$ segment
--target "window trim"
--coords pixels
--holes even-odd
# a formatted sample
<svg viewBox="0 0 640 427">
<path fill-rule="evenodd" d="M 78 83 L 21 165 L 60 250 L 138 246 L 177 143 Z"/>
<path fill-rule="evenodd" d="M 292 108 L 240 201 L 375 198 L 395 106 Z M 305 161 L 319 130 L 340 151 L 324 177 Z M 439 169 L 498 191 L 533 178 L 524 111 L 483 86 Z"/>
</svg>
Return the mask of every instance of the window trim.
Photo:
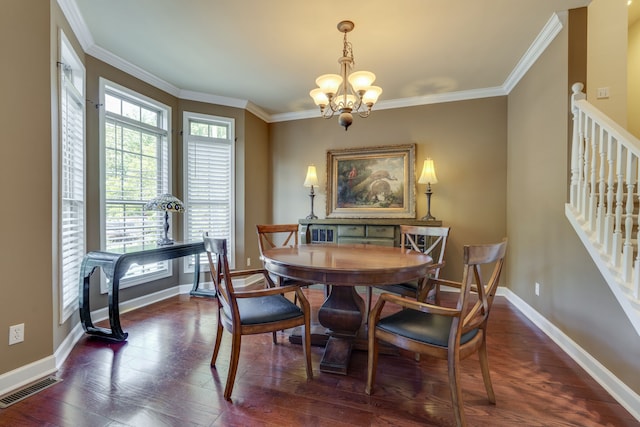
<svg viewBox="0 0 640 427">
<path fill-rule="evenodd" d="M 167 186 L 169 192 L 173 193 L 173 181 L 172 136 L 170 131 L 172 120 L 172 111 L 171 107 L 161 102 L 118 84 L 103 77 L 99 77 L 99 101 L 104 104 L 107 89 L 118 92 L 122 97 L 137 103 L 142 102 L 155 109 L 162 109 L 166 114 L 164 120 L 166 127 L 164 136 L 167 140 L 168 181 Z M 105 109 L 104 105 L 100 105 L 99 124 L 99 205 L 100 213 L 99 217 L 100 237 L 100 250 L 106 250 L 106 198 L 105 135 L 105 125 L 106 119 L 109 114 Z M 121 279 L 119 289 L 123 289 L 173 276 L 173 262 L 164 261 L 168 267 L 158 272 L 148 273 L 135 277 Z M 103 295 L 108 292 L 106 275 L 101 271 L 100 291 Z M 171 214 L 169 218 L 170 228 L 174 226 Z M 136 122 L 137 127 L 144 128 L 144 124 Z"/>
<path fill-rule="evenodd" d="M 185 206 L 189 206 L 188 175 L 188 144 L 190 137 L 190 131 L 189 124 L 192 119 L 211 123 L 220 122 L 226 124 L 229 130 L 229 134 L 227 138 L 231 146 L 231 159 L 230 172 L 231 176 L 230 191 L 230 230 L 231 242 L 227 246 L 229 253 L 229 263 L 231 270 L 235 269 L 236 237 L 236 208 L 235 204 L 236 184 L 236 149 L 235 126 L 235 119 L 230 117 L 225 117 L 188 111 L 183 111 L 182 140 L 183 145 L 182 154 L 183 159 L 182 163 L 183 177 L 183 200 Z M 190 258 L 185 257 L 183 263 L 183 269 L 185 273 L 193 273 L 195 268 L 189 263 Z M 205 272 L 209 271 L 209 267 L 204 255 L 201 255 L 201 271 Z M 183 235 L 186 239 L 188 235 L 188 220 L 186 216 L 183 225 Z"/>
<path fill-rule="evenodd" d="M 52 237 L 53 253 L 52 262 L 54 287 L 57 291 L 58 304 L 58 323 L 61 325 L 69 319 L 78 309 L 79 293 L 75 294 L 70 304 L 65 307 L 64 303 L 65 299 L 63 257 L 63 207 L 62 197 L 63 185 L 63 167 L 62 163 L 63 135 L 63 116 L 62 107 L 64 82 L 62 76 L 64 66 L 70 66 L 81 78 L 81 86 L 77 88 L 82 118 L 82 175 L 82 221 L 81 254 L 86 253 L 87 239 L 87 227 L 86 220 L 87 216 L 86 201 L 87 188 L 86 165 L 86 111 L 85 104 L 86 82 L 86 69 L 63 30 L 61 28 L 58 32 L 58 61 L 56 65 L 57 95 L 56 115 L 52 123 L 54 127 L 52 142 L 52 216 L 53 228 Z M 82 255 L 77 262 L 82 263 Z"/>
</svg>

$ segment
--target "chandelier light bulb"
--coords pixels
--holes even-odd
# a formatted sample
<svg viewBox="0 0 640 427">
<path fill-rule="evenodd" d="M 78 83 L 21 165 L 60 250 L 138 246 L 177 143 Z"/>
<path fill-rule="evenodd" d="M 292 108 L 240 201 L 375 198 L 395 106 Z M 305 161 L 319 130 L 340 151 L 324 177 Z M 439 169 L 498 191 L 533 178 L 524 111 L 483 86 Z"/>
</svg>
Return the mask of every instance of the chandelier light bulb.
<svg viewBox="0 0 640 427">
<path fill-rule="evenodd" d="M 365 71 L 358 71 L 349 75 L 348 80 L 351 85 L 356 93 L 358 93 L 361 91 L 366 91 L 372 84 L 375 80 L 375 74 L 371 72 Z"/>
<path fill-rule="evenodd" d="M 379 97 L 382 92 L 382 88 L 381 88 L 377 86 L 369 86 L 366 91 L 362 97 L 362 102 L 367 105 L 371 106 L 376 103 Z"/>
<path fill-rule="evenodd" d="M 324 107 L 329 104 L 329 100 L 326 94 L 320 88 L 316 88 L 316 89 L 311 90 L 309 94 L 313 99 L 315 104 L 321 107 Z"/>
<path fill-rule="evenodd" d="M 361 71 L 351 72 L 354 64 L 354 59 L 352 45 L 347 40 L 347 35 L 356 25 L 351 21 L 346 20 L 338 23 L 337 29 L 344 34 L 342 55 L 338 60 L 340 67 L 340 74 L 325 74 L 320 76 L 315 80 L 318 87 L 308 92 L 315 102 L 320 108 L 321 116 L 327 119 L 332 117 L 339 112 L 339 124 L 347 130 L 353 121 L 353 114 L 357 114 L 363 118 L 369 117 L 373 106 L 377 101 L 382 92 L 380 87 L 372 85 L 376 78 L 374 73 L 367 71 Z"/>
<path fill-rule="evenodd" d="M 319 87 L 327 96 L 336 94 L 339 88 L 343 81 L 343 79 L 340 75 L 334 74 L 326 74 L 322 75 L 316 79 L 316 83 Z"/>
</svg>

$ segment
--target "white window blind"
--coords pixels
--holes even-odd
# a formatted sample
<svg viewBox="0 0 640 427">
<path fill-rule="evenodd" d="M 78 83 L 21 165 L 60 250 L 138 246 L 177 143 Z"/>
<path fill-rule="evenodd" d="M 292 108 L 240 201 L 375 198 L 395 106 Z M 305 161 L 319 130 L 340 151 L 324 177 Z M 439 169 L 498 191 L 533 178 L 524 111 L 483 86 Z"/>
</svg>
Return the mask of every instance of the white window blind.
<svg viewBox="0 0 640 427">
<path fill-rule="evenodd" d="M 60 323 L 64 322 L 78 307 L 80 269 L 85 250 L 85 155 L 84 151 L 85 139 L 84 67 L 71 48 L 65 36 L 61 33 L 61 59 L 58 64 L 60 75 L 60 105 L 59 184 L 58 216 L 59 224 L 59 244 Z"/>
<path fill-rule="evenodd" d="M 235 267 L 234 216 L 233 196 L 234 192 L 234 119 L 217 117 L 184 112 L 184 159 L 186 219 L 185 224 L 185 235 L 188 240 L 198 241 L 202 239 L 203 232 L 207 231 L 215 237 L 227 239 L 231 269 Z M 192 271 L 194 258 L 187 258 L 186 271 Z M 201 264 L 206 265 L 206 255 L 201 258 Z"/>
<path fill-rule="evenodd" d="M 103 80 L 103 121 L 104 125 L 103 156 L 103 247 L 107 252 L 129 252 L 154 247 L 158 239 L 163 234 L 163 212 L 155 211 L 149 212 L 143 210 L 144 204 L 158 195 L 169 192 L 170 178 L 169 140 L 168 135 L 169 111 L 167 107 L 125 89 Z M 167 261 L 144 265 L 133 265 L 121 281 L 121 288 L 155 279 L 168 276 L 171 272 Z"/>
</svg>

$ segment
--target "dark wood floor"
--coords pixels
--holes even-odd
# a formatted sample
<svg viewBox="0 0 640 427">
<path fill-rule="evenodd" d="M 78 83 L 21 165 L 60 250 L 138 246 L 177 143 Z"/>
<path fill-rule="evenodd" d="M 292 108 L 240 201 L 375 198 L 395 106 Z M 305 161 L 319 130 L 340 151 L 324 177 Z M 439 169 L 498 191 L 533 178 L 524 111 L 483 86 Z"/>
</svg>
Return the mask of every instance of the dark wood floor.
<svg viewBox="0 0 640 427">
<path fill-rule="evenodd" d="M 229 357 L 229 334 L 225 333 L 217 371 L 209 366 L 216 321 L 215 300 L 180 296 L 122 315 L 123 328 L 130 333 L 127 343 L 116 344 L 85 336 L 78 343 L 58 373 L 63 381 L 0 412 L 0 426 L 348 426 L 449 426 L 454 424 L 447 382 L 446 362 L 423 358 L 418 362 L 409 354 L 380 356 L 378 377 L 374 395 L 368 397 L 364 392 L 366 377 L 366 352 L 354 352 L 347 376 L 319 373 L 318 366 L 323 348 L 313 347 L 314 380 L 306 381 L 301 347 L 289 343 L 284 332 L 279 335 L 279 345 L 272 345 L 270 334 L 244 337 L 238 373 L 231 403 L 222 398 Z M 638 422 L 550 340 L 503 298 L 497 297 L 490 321 L 489 358 L 497 405 L 488 404 L 477 359 L 464 360 L 462 377 L 467 418 L 470 426 L 640 426 Z M 310 300 L 315 307 L 321 304 L 322 291 L 310 290 Z"/>
</svg>

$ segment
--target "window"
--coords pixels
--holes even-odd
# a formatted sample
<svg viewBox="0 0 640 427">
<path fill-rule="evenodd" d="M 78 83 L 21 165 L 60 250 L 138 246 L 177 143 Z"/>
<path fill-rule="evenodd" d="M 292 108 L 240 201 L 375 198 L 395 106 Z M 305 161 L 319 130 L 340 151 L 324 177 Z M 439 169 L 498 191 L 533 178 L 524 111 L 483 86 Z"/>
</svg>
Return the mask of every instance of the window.
<svg viewBox="0 0 640 427">
<path fill-rule="evenodd" d="M 57 164 L 53 169 L 56 176 L 53 181 L 57 182 L 58 196 L 56 205 L 58 212 L 54 216 L 59 224 L 55 228 L 59 234 L 55 240 L 57 245 L 57 256 L 59 292 L 60 324 L 66 321 L 72 313 L 78 310 L 78 277 L 86 246 L 85 213 L 85 105 L 84 101 L 85 71 L 83 64 L 78 58 L 65 35 L 60 32 L 60 58 L 58 62 L 59 110 L 59 122 L 57 154 L 54 158 Z"/>
<path fill-rule="evenodd" d="M 120 252 L 144 249 L 154 246 L 163 232 L 163 214 L 157 211 L 149 212 L 143 210 L 144 204 L 159 194 L 170 192 L 170 178 L 169 137 L 170 109 L 166 106 L 101 78 L 100 83 L 102 109 L 100 114 L 102 134 L 101 139 L 101 184 L 102 220 L 101 234 L 102 248 L 109 252 Z M 171 275 L 170 263 L 164 261 L 145 265 L 133 265 L 121 281 L 121 288 Z"/>
<path fill-rule="evenodd" d="M 186 217 L 184 234 L 187 240 L 201 240 L 203 232 L 208 231 L 218 238 L 227 239 L 230 265 L 233 269 L 235 265 L 234 218 L 234 205 L 233 201 L 234 187 L 234 119 L 185 112 L 183 119 L 184 163 L 183 168 L 184 172 Z M 193 256 L 184 260 L 189 263 L 184 271 L 193 271 Z M 204 255 L 200 260 L 203 265 L 208 264 Z"/>
</svg>

